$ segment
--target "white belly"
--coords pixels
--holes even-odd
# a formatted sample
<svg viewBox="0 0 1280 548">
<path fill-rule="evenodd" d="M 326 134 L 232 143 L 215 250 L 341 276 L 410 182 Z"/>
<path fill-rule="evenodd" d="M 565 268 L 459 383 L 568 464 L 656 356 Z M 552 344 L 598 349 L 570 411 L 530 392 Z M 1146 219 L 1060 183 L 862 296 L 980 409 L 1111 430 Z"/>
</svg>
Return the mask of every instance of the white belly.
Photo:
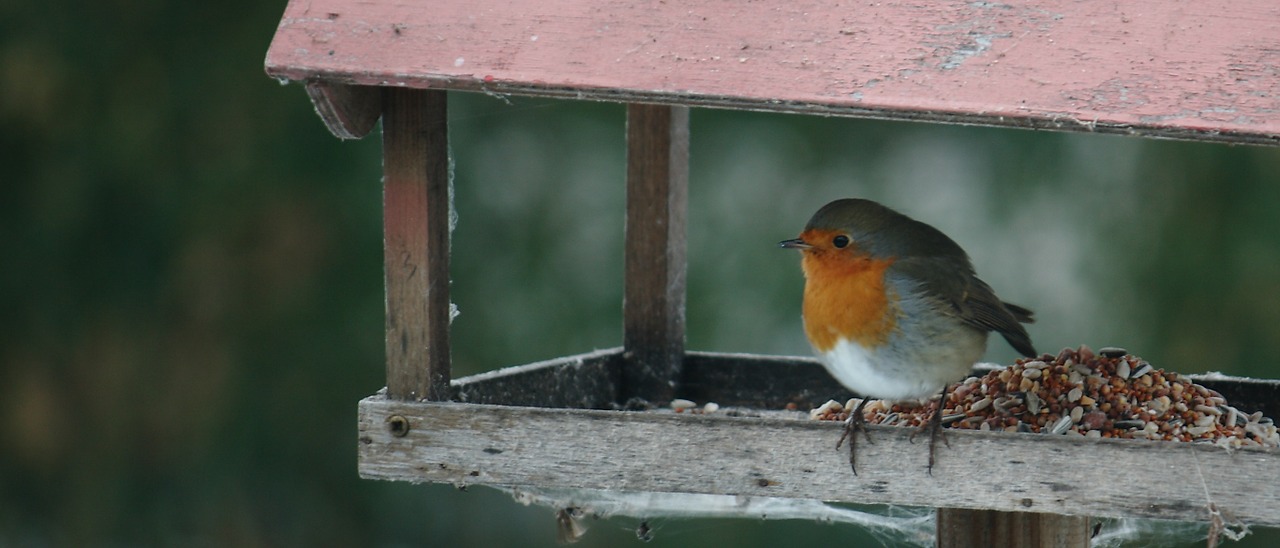
<svg viewBox="0 0 1280 548">
<path fill-rule="evenodd" d="M 863 396 L 881 399 L 897 399 L 924 398 L 940 392 L 944 385 L 963 379 L 985 350 L 986 334 L 972 329 L 965 329 L 943 334 L 943 340 L 933 340 L 924 345 L 919 341 L 906 341 L 899 338 L 873 351 L 845 339 L 840 339 L 832 349 L 818 356 L 830 374 L 845 387 Z"/>
</svg>

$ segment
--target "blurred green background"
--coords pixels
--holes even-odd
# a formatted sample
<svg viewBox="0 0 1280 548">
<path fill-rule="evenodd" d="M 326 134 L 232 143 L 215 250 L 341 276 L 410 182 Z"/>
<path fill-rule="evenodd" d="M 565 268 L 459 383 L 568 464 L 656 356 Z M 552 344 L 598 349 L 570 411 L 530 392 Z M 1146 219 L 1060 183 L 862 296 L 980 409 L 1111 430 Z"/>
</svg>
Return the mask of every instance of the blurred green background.
<svg viewBox="0 0 1280 548">
<path fill-rule="evenodd" d="M 355 404 L 383 385 L 380 147 L 376 136 L 345 144 L 329 136 L 298 85 L 282 86 L 264 75 L 261 64 L 284 3 L 235 1 L 225 4 L 110 1 L 87 5 L 8 3 L 0 12 L 0 310 L 0 546 L 89 545 L 285 546 L 289 545 L 476 546 L 555 545 L 552 510 L 520 505 L 491 490 L 362 481 L 355 473 Z M 981 275 L 1007 299 L 1038 311 L 1031 333 L 1039 348 L 1120 345 L 1169 370 L 1277 378 L 1280 320 L 1280 149 L 1154 141 L 1131 138 L 697 110 L 692 113 L 688 336 L 691 349 L 803 355 L 809 352 L 798 323 L 801 281 L 796 254 L 776 249 L 776 241 L 794 236 L 815 208 L 838 196 L 872 197 L 943 229 L 969 251 Z M 454 355 L 457 376 L 620 344 L 624 109 L 619 105 L 453 94 L 450 99 L 459 224 L 454 236 Z M 799 522 L 657 520 L 654 545 L 769 545 L 866 540 L 858 528 Z M 634 543 L 637 519 L 595 521 L 581 546 Z M 1239 546 L 1271 546 L 1280 536 L 1264 529 Z M 1014 353 L 996 339 L 988 358 L 1008 362 Z"/>
</svg>

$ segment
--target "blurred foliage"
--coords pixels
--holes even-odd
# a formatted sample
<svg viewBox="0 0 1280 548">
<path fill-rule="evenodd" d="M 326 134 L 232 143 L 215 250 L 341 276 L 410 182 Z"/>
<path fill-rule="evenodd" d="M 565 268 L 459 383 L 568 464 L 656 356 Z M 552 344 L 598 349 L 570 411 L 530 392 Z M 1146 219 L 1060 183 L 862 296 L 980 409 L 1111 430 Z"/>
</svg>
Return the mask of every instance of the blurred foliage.
<svg viewBox="0 0 1280 548">
<path fill-rule="evenodd" d="M 282 87 L 262 74 L 262 61 L 282 3 L 182 4 L 115 1 L 90 5 L 34 4 L 0 6 L 0 193 L 0 494 L 0 545 L 551 545 L 555 523 L 548 509 L 526 508 L 493 491 L 361 481 L 355 475 L 354 404 L 383 385 L 379 139 L 342 143 L 327 134 L 297 85 Z M 798 320 L 800 281 L 795 255 L 774 248 L 775 241 L 793 236 L 814 209 L 836 196 L 861 195 L 881 200 L 944 229 L 970 250 L 981 274 L 1006 298 L 1039 311 L 1032 335 L 1045 351 L 1082 343 L 1124 346 L 1168 369 L 1276 377 L 1280 321 L 1280 225 L 1271 211 L 1280 200 L 1280 150 L 1112 137 L 694 110 L 690 201 L 689 346 L 696 349 L 806 354 Z M 454 236 L 455 361 L 458 375 L 619 344 L 624 155 L 622 106 L 454 94 L 450 111 L 460 224 Z M 658 522 L 655 543 L 765 545 L 847 541 L 857 530 L 809 523 Z M 604 547 L 634 537 L 635 522 L 614 520 L 595 525 L 582 544 Z M 1262 532 L 1241 545 L 1269 545 L 1275 532 Z M 996 342 L 990 357 L 1008 361 L 1013 353 Z"/>
</svg>

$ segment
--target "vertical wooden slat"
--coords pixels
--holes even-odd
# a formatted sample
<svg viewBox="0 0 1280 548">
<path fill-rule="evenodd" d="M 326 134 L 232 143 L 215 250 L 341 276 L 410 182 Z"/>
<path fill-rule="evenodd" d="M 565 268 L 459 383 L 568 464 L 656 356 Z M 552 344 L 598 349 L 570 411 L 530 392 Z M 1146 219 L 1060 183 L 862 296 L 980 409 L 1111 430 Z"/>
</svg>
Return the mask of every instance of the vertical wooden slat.
<svg viewBox="0 0 1280 548">
<path fill-rule="evenodd" d="M 1026 512 L 1008 512 L 946 508 L 940 508 L 937 512 L 937 547 L 942 548 L 984 548 L 995 546 L 1014 548 L 1084 548 L 1090 545 L 1091 534 L 1089 517 Z"/>
<path fill-rule="evenodd" d="M 688 107 L 629 104 L 627 118 L 627 207 L 625 249 L 624 353 L 628 361 L 623 371 L 622 394 L 625 399 L 639 397 L 656 402 L 669 401 L 673 396 L 684 351 L 686 271 L 686 222 L 688 167 Z"/>
<path fill-rule="evenodd" d="M 450 366 L 449 326 L 450 316 L 449 285 L 449 200 L 446 95 L 445 91 L 387 88 L 383 100 L 384 248 L 386 299 L 386 369 L 388 394 L 390 398 L 440 400 L 449 398 Z"/>
</svg>

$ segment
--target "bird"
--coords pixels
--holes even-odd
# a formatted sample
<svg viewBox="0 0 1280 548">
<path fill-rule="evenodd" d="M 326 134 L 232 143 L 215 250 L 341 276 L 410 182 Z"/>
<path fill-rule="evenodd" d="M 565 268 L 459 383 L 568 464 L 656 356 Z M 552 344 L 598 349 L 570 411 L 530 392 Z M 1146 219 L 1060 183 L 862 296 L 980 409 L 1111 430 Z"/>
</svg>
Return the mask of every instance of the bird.
<svg viewBox="0 0 1280 548">
<path fill-rule="evenodd" d="M 929 432 L 928 472 L 932 474 L 936 440 L 941 436 L 942 407 L 950 383 L 963 379 L 985 352 L 989 332 L 997 332 L 1019 353 L 1029 358 L 1038 355 L 1023 324 L 1035 321 L 1032 310 L 1002 301 L 988 284 L 979 279 L 966 252 L 953 240 L 935 228 L 869 199 L 847 198 L 826 203 L 809 220 L 798 238 L 779 241 L 780 247 L 800 250 L 804 284 L 802 311 L 804 332 L 818 359 L 834 379 L 863 398 L 849 418 L 837 449 L 848 438 L 850 466 L 857 475 L 854 445 L 859 430 L 870 443 L 862 410 L 869 398 L 889 400 L 923 399 L 941 393 L 931 420 L 916 432 Z"/>
</svg>

